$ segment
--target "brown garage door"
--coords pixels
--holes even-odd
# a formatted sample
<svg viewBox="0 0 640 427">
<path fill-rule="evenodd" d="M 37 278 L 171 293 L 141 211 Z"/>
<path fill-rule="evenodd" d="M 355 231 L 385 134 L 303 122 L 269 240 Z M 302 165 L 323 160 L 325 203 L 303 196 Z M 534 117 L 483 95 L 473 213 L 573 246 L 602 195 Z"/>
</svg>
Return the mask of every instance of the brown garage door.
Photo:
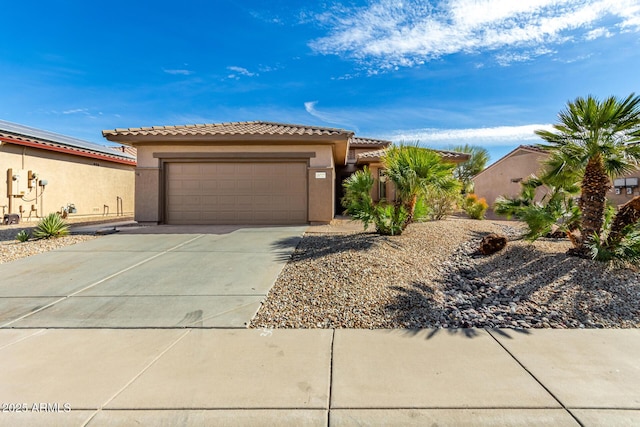
<svg viewBox="0 0 640 427">
<path fill-rule="evenodd" d="M 302 162 L 236 163 L 219 162 L 185 163 L 166 163 L 166 223 L 171 224 L 299 224 L 307 222 L 307 164 Z"/>
</svg>

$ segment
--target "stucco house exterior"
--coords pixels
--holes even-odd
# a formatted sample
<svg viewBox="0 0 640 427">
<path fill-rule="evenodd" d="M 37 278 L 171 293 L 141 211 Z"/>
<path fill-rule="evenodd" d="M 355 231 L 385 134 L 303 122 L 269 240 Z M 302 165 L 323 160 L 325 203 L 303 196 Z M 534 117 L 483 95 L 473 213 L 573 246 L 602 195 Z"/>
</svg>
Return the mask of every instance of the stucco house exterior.
<svg viewBox="0 0 640 427">
<path fill-rule="evenodd" d="M 340 210 L 339 203 L 342 192 L 342 181 L 367 162 L 361 159 L 366 152 L 376 152 L 389 146 L 389 141 L 355 137 L 354 132 L 343 129 L 253 121 L 177 126 L 162 126 L 105 130 L 102 135 L 109 140 L 135 147 L 137 151 L 135 219 L 140 223 L 191 224 L 284 224 L 329 223 Z M 372 157 L 370 164 L 381 159 Z"/>
<path fill-rule="evenodd" d="M 50 132 L 0 120 L 0 166 L 5 179 L 0 179 L 0 206 L 4 215 L 17 214 L 22 221 L 35 220 L 52 212 L 79 217 L 114 216 L 132 216 L 134 206 L 134 171 L 136 163 L 135 153 L 128 147 L 109 147 Z"/>
<path fill-rule="evenodd" d="M 473 178 L 474 186 L 474 192 L 480 197 L 484 197 L 492 207 L 497 197 L 501 196 L 514 197 L 520 194 L 521 187 L 520 182 L 533 174 L 539 175 L 545 161 L 548 157 L 548 153 L 541 149 L 533 146 L 521 145 L 485 169 Z M 609 191 L 607 197 L 613 205 L 621 205 L 640 194 L 638 183 L 640 179 L 640 169 L 632 173 L 617 178 L 612 181 L 612 187 Z M 540 200 L 546 192 L 543 188 L 539 188 L 536 199 Z"/>
</svg>

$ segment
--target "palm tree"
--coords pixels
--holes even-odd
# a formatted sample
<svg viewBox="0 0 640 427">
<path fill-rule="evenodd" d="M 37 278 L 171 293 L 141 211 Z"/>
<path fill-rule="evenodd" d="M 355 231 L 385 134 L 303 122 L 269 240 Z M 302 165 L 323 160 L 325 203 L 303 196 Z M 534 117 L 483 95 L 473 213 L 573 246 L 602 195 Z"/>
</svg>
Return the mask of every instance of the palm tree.
<svg viewBox="0 0 640 427">
<path fill-rule="evenodd" d="M 386 174 L 395 185 L 397 198 L 396 203 L 404 205 L 408 215 L 405 222 L 405 226 L 412 222 L 417 201 L 419 197 L 424 196 L 429 190 L 448 191 L 459 191 L 460 183 L 453 176 L 454 164 L 443 161 L 441 157 L 435 151 L 423 148 L 417 144 L 411 145 L 400 144 L 402 145 L 390 147 L 381 159 L 386 169 Z"/>
<path fill-rule="evenodd" d="M 483 170 L 490 159 L 489 152 L 484 148 L 467 144 L 463 145 L 452 147 L 452 151 L 465 153 L 470 155 L 470 159 L 457 165 L 454 170 L 454 176 L 462 183 L 464 193 L 473 193 L 473 183 L 472 178 Z"/>
<path fill-rule="evenodd" d="M 581 172 L 581 194 L 578 204 L 582 213 L 581 226 L 582 237 L 577 243 L 578 253 L 586 254 L 588 248 L 584 245 L 591 242 L 595 236 L 602 233 L 606 203 L 606 194 L 610 187 L 610 178 L 632 171 L 640 164 L 640 118 L 640 98 L 633 93 L 624 99 L 609 97 L 601 101 L 592 96 L 576 98 L 574 102 L 567 102 L 567 108 L 559 113 L 559 123 L 553 125 L 554 131 L 539 130 L 535 133 L 549 144 L 538 145 L 542 148 L 548 150 L 551 155 L 547 165 L 547 174 L 562 176 L 571 171 Z"/>
</svg>

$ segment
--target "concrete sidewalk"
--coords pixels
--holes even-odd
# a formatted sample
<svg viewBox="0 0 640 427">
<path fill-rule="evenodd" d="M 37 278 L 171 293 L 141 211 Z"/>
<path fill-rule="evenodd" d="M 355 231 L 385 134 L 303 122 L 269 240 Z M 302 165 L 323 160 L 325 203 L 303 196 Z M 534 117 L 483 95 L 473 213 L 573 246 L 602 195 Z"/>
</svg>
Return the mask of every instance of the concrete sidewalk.
<svg viewBox="0 0 640 427">
<path fill-rule="evenodd" d="M 15 405 L 0 413 L 0 425 L 110 425 L 285 425 L 296 426 L 405 425 L 412 426 L 435 425 L 587 425 L 640 425 L 640 330 L 375 330 L 117 329 L 5 329 L 0 331 L 0 402 Z"/>
</svg>

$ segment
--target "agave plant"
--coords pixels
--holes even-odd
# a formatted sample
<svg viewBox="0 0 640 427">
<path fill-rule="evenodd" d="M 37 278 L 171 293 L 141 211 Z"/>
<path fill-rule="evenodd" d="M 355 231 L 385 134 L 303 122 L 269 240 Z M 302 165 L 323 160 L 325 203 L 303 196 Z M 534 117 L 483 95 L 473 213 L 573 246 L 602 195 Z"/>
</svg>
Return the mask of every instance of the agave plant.
<svg viewBox="0 0 640 427">
<path fill-rule="evenodd" d="M 21 230 L 21 231 L 17 233 L 16 238 L 19 242 L 25 242 L 29 240 L 30 236 L 29 232 L 25 230 Z"/>
<path fill-rule="evenodd" d="M 37 225 L 33 233 L 33 237 L 45 239 L 67 235 L 69 232 L 69 227 L 62 217 L 57 213 L 52 213 L 41 219 Z"/>
</svg>

